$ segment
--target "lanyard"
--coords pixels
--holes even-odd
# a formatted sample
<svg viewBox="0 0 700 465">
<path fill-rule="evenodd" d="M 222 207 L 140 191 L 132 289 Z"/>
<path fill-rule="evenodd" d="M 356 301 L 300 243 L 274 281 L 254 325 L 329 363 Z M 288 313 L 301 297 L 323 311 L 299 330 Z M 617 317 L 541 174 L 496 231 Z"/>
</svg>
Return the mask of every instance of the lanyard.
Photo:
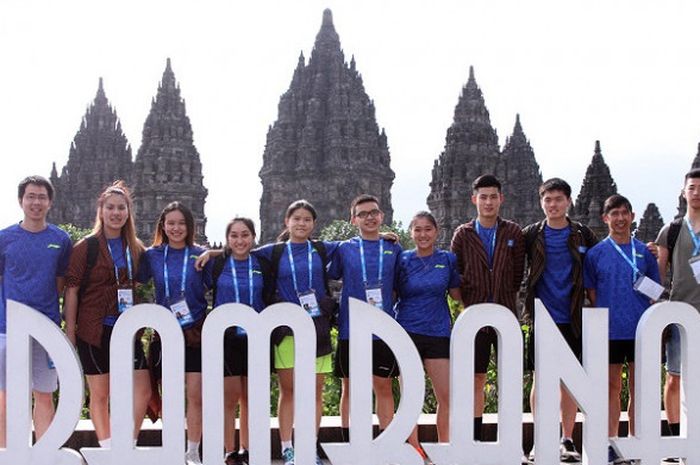
<svg viewBox="0 0 700 465">
<path fill-rule="evenodd" d="M 384 240 L 380 238 L 379 243 L 379 255 L 378 264 L 377 283 L 381 285 L 382 279 L 382 275 L 384 255 Z M 363 281 L 366 286 L 368 283 L 367 272 L 364 249 L 364 245 L 363 244 L 364 240 L 360 237 L 360 255 Z"/>
<path fill-rule="evenodd" d="M 240 293 L 239 286 L 235 264 L 234 260 L 231 255 L 229 258 L 231 268 L 233 284 L 234 287 L 236 303 L 240 303 Z M 249 291 L 249 306 L 253 308 L 253 273 L 252 258 L 249 254 L 248 259 L 248 269 Z"/>
<path fill-rule="evenodd" d="M 497 223 L 496 223 L 491 239 L 491 243 L 488 250 L 487 249 L 487 254 L 491 259 L 492 261 L 495 250 L 496 241 L 497 227 Z M 480 235 L 481 229 L 482 228 L 478 220 L 475 220 L 475 225 L 477 233 L 478 234 Z"/>
<path fill-rule="evenodd" d="M 291 243 L 287 240 L 286 246 L 292 274 L 293 284 L 296 293 L 299 293 L 297 281 L 295 265 L 292 250 Z M 312 247 L 311 242 L 307 240 L 307 249 L 308 271 L 308 277 L 309 289 L 313 288 L 312 287 Z"/>
<path fill-rule="evenodd" d="M 125 255 L 126 255 L 127 268 L 129 281 L 131 283 L 133 279 L 132 274 L 132 259 L 131 255 L 130 250 L 127 243 Z M 119 284 L 119 277 L 118 270 L 112 249 L 108 239 L 107 242 L 107 246 L 111 257 L 113 262 L 115 277 L 117 284 Z"/>
<path fill-rule="evenodd" d="M 609 236 L 606 239 L 606 240 L 630 266 L 634 272 L 633 277 L 633 281 L 635 281 L 637 276 L 641 274 L 637 266 L 636 253 L 636 249 L 634 243 L 634 239 L 631 239 L 630 246 L 631 244 L 631 250 L 632 260 L 626 255 L 615 241 Z"/>
<path fill-rule="evenodd" d="M 166 299 L 170 299 L 170 293 L 169 276 L 167 263 L 167 259 L 169 247 L 168 245 L 165 245 L 164 252 L 164 271 L 163 271 L 165 286 L 165 295 Z M 186 246 L 184 253 L 183 264 L 182 269 L 181 290 L 181 297 L 185 292 L 188 259 L 189 255 L 189 246 Z"/>
<path fill-rule="evenodd" d="M 693 256 L 697 256 L 700 252 L 700 238 L 694 231 L 692 226 L 688 215 L 686 215 L 684 219 L 688 229 L 690 235 L 693 241 L 694 245 Z"/>
</svg>

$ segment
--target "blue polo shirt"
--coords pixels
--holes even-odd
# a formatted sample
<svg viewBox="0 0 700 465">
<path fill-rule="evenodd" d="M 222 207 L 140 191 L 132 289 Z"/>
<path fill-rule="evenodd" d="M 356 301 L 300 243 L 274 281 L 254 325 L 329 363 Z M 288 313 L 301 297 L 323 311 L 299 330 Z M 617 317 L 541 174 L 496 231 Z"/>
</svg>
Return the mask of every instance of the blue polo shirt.
<svg viewBox="0 0 700 465">
<path fill-rule="evenodd" d="M 227 303 L 236 303 L 236 295 L 231 264 L 233 260 L 238 286 L 240 303 L 250 306 L 260 313 L 265 306 L 263 300 L 263 276 L 259 261 L 254 255 L 251 255 L 252 275 L 252 290 L 250 286 L 249 262 L 247 259 L 243 260 L 232 259 L 232 257 L 226 257 L 223 269 L 216 283 L 216 300 L 214 305 L 217 306 Z M 252 293 L 252 306 L 251 303 L 251 291 Z"/>
<path fill-rule="evenodd" d="M 363 277 L 360 249 L 360 240 L 364 246 L 365 264 L 368 286 L 373 287 L 381 284 L 383 310 L 394 318 L 394 286 L 399 257 L 402 251 L 400 244 L 386 240 L 381 241 L 383 245 L 381 279 L 381 283 L 379 277 L 379 262 L 380 240 L 364 240 L 358 236 L 343 242 L 339 246 L 329 269 L 329 278 L 334 279 L 343 279 L 343 284 L 338 321 L 339 329 L 339 338 L 345 340 L 349 338 L 349 298 L 352 297 L 366 302 L 366 289 Z"/>
<path fill-rule="evenodd" d="M 535 286 L 535 296 L 541 300 L 556 324 L 567 324 L 571 322 L 571 296 L 573 285 L 572 277 L 573 261 L 568 245 L 568 241 L 571 229 L 568 225 L 564 228 L 558 229 L 552 228 L 545 224 L 544 228 L 545 248 L 545 267 L 542 275 Z"/>
<path fill-rule="evenodd" d="M 453 253 L 442 250 L 436 250 L 432 255 L 425 257 L 418 256 L 415 249 L 401 253 L 397 282 L 397 288 L 399 299 L 396 305 L 397 320 L 407 332 L 436 337 L 449 337 L 451 330 L 451 317 L 447 300 L 448 289 L 459 288 L 461 279 L 456 263 L 456 257 Z"/>
<path fill-rule="evenodd" d="M 643 313 L 651 304 L 649 298 L 633 289 L 634 273 L 631 266 L 627 262 L 617 251 L 607 238 L 589 250 L 584 262 L 584 285 L 586 289 L 596 289 L 596 307 L 609 307 L 609 339 L 614 340 L 630 340 L 634 339 L 637 324 Z M 656 260 L 647 249 L 645 244 L 633 238 L 631 243 L 619 244 L 620 249 L 631 261 L 632 257 L 632 244 L 634 244 L 637 266 L 641 274 L 659 283 L 660 279 Z"/>
<path fill-rule="evenodd" d="M 2 278 L 2 297 L 0 301 L 0 334 L 6 334 L 6 301 L 10 299 L 23 303 L 44 314 L 57 324 L 61 322 L 58 293 L 56 286 L 56 278 L 64 276 L 73 246 L 68 235 L 58 227 L 49 223 L 43 231 L 31 232 L 16 224 L 0 231 L 0 274 Z"/>
</svg>

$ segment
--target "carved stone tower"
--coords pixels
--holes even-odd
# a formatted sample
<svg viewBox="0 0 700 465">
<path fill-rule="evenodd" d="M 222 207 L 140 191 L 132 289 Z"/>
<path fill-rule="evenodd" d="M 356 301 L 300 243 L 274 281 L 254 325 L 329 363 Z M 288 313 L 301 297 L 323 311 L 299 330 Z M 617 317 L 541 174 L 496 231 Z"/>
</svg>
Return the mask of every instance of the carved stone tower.
<svg viewBox="0 0 700 465">
<path fill-rule="evenodd" d="M 268 130 L 260 176 L 263 188 L 260 209 L 262 243 L 272 241 L 282 228 L 285 209 L 294 200 L 305 198 L 317 208 L 319 216 L 317 231 L 334 219 L 348 219 L 350 200 L 362 193 L 373 194 L 379 198 L 387 222 L 391 222 L 393 215 L 390 192 L 394 177 L 391 167 L 386 133 L 378 128 L 373 101 L 366 94 L 361 76 L 356 69 L 354 57 L 347 64 L 333 23 L 331 10 L 323 11 L 322 26 L 317 35 L 308 64 L 301 54 L 289 88 L 281 97 L 278 107 L 278 119 Z"/>
<path fill-rule="evenodd" d="M 572 208 L 571 217 L 580 222 L 587 225 L 601 238 L 606 236 L 608 232 L 608 227 L 602 222 L 602 210 L 604 201 L 611 195 L 617 194 L 617 187 L 603 158 L 599 141 L 596 141 L 594 155 L 590 164 L 587 169 L 580 192 Z"/>
<path fill-rule="evenodd" d="M 501 208 L 500 215 L 504 218 L 510 219 L 523 226 L 539 221 L 544 217 L 540 204 L 538 190 L 542 182 L 542 176 L 532 148 L 523 131 L 520 121 L 520 116 L 516 114 L 516 120 L 513 134 L 507 139 L 496 170 L 496 174 L 502 183 L 505 200 Z"/>
<path fill-rule="evenodd" d="M 145 122 L 142 133 L 142 144 L 138 151 L 134 165 L 133 177 L 135 193 L 135 208 L 137 216 L 139 235 L 147 244 L 152 238 L 156 222 L 161 211 L 169 202 L 177 200 L 189 207 L 194 215 L 196 226 L 195 236 L 197 241 L 202 242 L 206 241 L 205 234 L 206 219 L 204 212 L 207 190 L 203 184 L 202 166 L 198 152 L 193 142 L 193 135 L 190 121 L 186 113 L 185 103 L 180 94 L 180 87 L 171 68 L 171 63 L 169 57 L 156 96 L 152 99 L 151 110 Z"/>
<path fill-rule="evenodd" d="M 55 200 L 49 216 L 50 221 L 57 224 L 69 223 L 82 228 L 90 228 L 94 224 L 97 198 L 102 190 L 114 181 L 119 179 L 130 180 L 132 161 L 131 148 L 122 130 L 120 122 L 115 111 L 109 103 L 104 91 L 102 78 L 100 78 L 97 93 L 93 102 L 88 108 L 79 128 L 70 146 L 68 160 L 59 177 L 54 162 L 50 178 L 56 190 Z"/>
<path fill-rule="evenodd" d="M 647 205 L 639 224 L 636 234 L 636 238 L 643 242 L 655 241 L 658 234 L 664 224 L 663 219 L 655 203 L 651 203 Z"/>
<path fill-rule="evenodd" d="M 431 190 L 426 202 L 435 216 L 440 228 L 439 247 L 448 247 L 455 228 L 477 214 L 471 202 L 471 184 L 479 175 L 495 172 L 499 156 L 498 137 L 490 122 L 489 112 L 486 107 L 483 95 L 475 80 L 473 67 L 470 67 L 468 80 L 462 91 L 455 109 L 453 122 L 447 131 L 444 150 L 434 164 L 432 172 Z"/>
</svg>

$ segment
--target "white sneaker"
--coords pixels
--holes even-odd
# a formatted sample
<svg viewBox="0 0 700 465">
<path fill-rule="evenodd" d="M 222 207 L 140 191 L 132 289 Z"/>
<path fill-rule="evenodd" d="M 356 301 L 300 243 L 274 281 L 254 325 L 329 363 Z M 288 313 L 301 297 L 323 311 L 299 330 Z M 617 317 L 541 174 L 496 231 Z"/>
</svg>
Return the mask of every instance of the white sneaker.
<svg viewBox="0 0 700 465">
<path fill-rule="evenodd" d="M 202 465 L 202 462 L 200 457 L 198 451 L 193 451 L 191 452 L 186 452 L 185 457 L 185 459 L 186 465 Z"/>
<path fill-rule="evenodd" d="M 294 465 L 294 451 L 293 447 L 288 447 L 284 449 L 282 453 L 282 457 L 284 461 L 284 465 Z"/>
</svg>

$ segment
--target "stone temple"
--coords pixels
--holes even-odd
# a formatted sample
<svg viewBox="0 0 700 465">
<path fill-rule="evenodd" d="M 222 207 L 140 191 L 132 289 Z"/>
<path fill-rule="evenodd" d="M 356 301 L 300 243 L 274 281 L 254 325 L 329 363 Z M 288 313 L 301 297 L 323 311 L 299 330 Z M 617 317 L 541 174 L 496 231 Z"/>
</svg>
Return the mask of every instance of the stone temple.
<svg viewBox="0 0 700 465">
<path fill-rule="evenodd" d="M 55 162 L 50 177 L 57 191 L 56 199 L 50 213 L 50 220 L 57 224 L 70 223 L 83 228 L 91 228 L 95 220 L 96 200 L 101 191 L 116 180 L 125 180 L 134 193 L 135 208 L 139 237 L 147 243 L 151 241 L 156 221 L 163 207 L 170 201 L 179 200 L 192 209 L 196 224 L 196 239 L 201 242 L 206 242 L 204 207 L 207 191 L 203 184 L 202 167 L 197 150 L 193 143 L 192 129 L 185 110 L 185 105 L 168 58 L 156 97 L 152 100 L 151 109 L 144 125 L 142 144 L 137 153 L 136 160 L 132 161 L 131 147 L 122 131 L 118 117 L 106 98 L 102 79 L 100 79 L 96 96 L 86 113 L 70 147 L 68 161 L 58 175 Z"/>
<path fill-rule="evenodd" d="M 378 196 L 388 224 L 392 221 L 391 187 L 395 175 L 390 166 L 390 156 L 385 132 L 377 126 L 374 104 L 365 91 L 361 75 L 357 70 L 354 57 L 347 64 L 334 26 L 331 10 L 324 10 L 322 22 L 308 64 L 302 53 L 288 89 L 280 98 L 277 121 L 269 128 L 260 173 L 263 189 L 260 206 L 261 242 L 268 242 L 274 239 L 283 227 L 284 213 L 288 204 L 295 200 L 304 198 L 314 204 L 319 214 L 316 231 L 336 219 L 349 219 L 349 206 L 352 199 L 363 192 Z"/>
</svg>

